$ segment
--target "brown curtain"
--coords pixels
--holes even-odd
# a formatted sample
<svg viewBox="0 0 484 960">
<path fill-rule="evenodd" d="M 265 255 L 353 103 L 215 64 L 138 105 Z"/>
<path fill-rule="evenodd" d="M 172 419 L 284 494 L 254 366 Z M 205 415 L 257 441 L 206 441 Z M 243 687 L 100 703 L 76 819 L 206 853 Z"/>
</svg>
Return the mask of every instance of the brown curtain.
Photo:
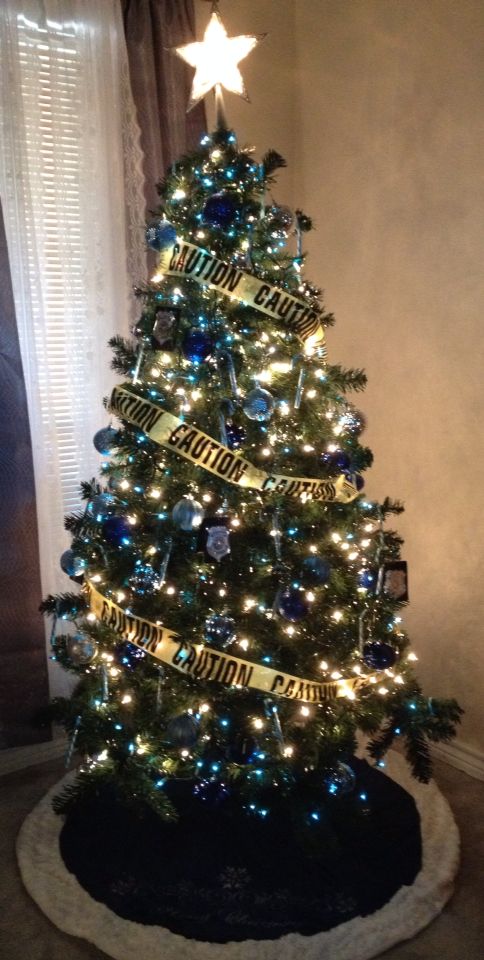
<svg viewBox="0 0 484 960">
<path fill-rule="evenodd" d="M 3 219 L 0 206 L 0 407 L 2 415 L 0 419 L 0 647 L 1 659 L 0 682 L 0 747 L 15 747 L 50 739 L 50 728 L 39 728 L 33 725 L 34 716 L 49 702 L 44 624 L 38 610 L 41 594 L 34 477 L 29 422 Z"/>
<path fill-rule="evenodd" d="M 195 18 L 192 0 L 121 0 L 129 62 L 131 86 L 141 131 L 141 144 L 144 156 L 145 192 L 147 210 L 155 209 L 158 202 L 155 184 L 160 180 L 171 164 L 183 154 L 197 146 L 206 127 L 204 106 L 200 104 L 187 114 L 186 110 L 191 87 L 191 69 L 168 48 L 190 42 L 195 39 Z"/>
</svg>

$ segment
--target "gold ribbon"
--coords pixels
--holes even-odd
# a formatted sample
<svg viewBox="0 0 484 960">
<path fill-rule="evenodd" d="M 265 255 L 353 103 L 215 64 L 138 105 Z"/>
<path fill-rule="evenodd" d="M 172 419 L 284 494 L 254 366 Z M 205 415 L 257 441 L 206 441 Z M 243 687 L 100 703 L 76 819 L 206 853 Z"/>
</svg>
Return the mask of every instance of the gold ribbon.
<svg viewBox="0 0 484 960">
<path fill-rule="evenodd" d="M 101 621 L 125 639 L 163 663 L 171 666 L 187 676 L 202 680 L 213 680 L 230 687 L 248 687 L 269 694 L 303 702 L 318 703 L 347 696 L 376 679 L 372 676 L 360 676 L 332 681 L 316 681 L 304 679 L 252 662 L 235 657 L 228 653 L 200 644 L 193 644 L 184 640 L 174 631 L 162 625 L 133 615 L 99 592 L 89 580 L 85 584 L 91 612 Z"/>
<path fill-rule="evenodd" d="M 309 348 L 322 347 L 326 341 L 321 320 L 322 311 L 309 306 L 304 302 L 283 290 L 239 269 L 235 266 L 218 259 L 203 249 L 185 241 L 175 244 L 161 252 L 158 265 L 160 273 L 171 276 L 187 277 L 196 281 L 200 284 L 206 284 L 221 293 L 261 312 L 277 322 L 283 321 L 296 336 Z M 154 281 L 159 278 L 155 274 Z"/>
<path fill-rule="evenodd" d="M 351 502 L 358 494 L 356 487 L 342 474 L 332 481 L 277 475 L 269 475 L 238 454 L 234 453 L 218 441 L 147 399 L 140 397 L 125 386 L 118 386 L 113 389 L 109 404 L 109 410 L 138 427 L 154 442 L 177 453 L 184 458 L 231 483 L 265 492 L 272 492 L 295 498 L 308 499 L 325 502 Z"/>
</svg>

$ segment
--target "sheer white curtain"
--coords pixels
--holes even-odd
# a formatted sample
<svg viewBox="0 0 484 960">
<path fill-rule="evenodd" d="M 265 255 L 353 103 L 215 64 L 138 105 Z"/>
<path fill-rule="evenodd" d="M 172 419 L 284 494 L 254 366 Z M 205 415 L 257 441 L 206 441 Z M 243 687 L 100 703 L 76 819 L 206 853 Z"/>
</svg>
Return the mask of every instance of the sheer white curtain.
<svg viewBox="0 0 484 960">
<path fill-rule="evenodd" d="M 42 584 L 44 592 L 70 589 L 70 583 L 59 568 L 59 555 L 69 542 L 63 527 L 63 515 L 79 506 L 78 483 L 97 474 L 100 460 L 91 442 L 94 432 L 108 422 L 101 402 L 113 383 L 107 339 L 117 332 L 127 334 L 133 313 L 132 284 L 144 278 L 143 227 L 143 196 L 139 136 L 130 95 L 127 61 L 119 0 L 1 0 L 0 15 L 0 181 L 32 435 L 40 543 Z M 64 690 L 63 674 L 51 665 L 51 689 L 55 694 Z"/>
</svg>

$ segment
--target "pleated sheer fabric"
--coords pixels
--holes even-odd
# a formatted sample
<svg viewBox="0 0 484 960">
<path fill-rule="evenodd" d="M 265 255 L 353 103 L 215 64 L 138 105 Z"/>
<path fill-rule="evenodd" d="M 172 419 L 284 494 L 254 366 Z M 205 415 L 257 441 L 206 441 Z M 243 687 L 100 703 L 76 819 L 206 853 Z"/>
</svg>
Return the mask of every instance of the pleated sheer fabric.
<svg viewBox="0 0 484 960">
<path fill-rule="evenodd" d="M 3 0 L 0 9 L 0 186 L 32 440 L 43 593 L 67 590 L 73 586 L 59 567 L 59 557 L 70 541 L 63 529 L 63 515 L 80 507 L 79 481 L 97 474 L 101 457 L 94 451 L 92 436 L 109 421 L 101 403 L 115 381 L 106 340 L 116 333 L 127 334 L 135 310 L 131 287 L 145 277 L 143 179 L 139 133 L 131 92 L 120 0 Z M 66 690 L 64 673 L 51 664 L 51 691 L 55 694 Z M 9 414 L 14 421 L 19 411 L 10 408 Z"/>
<path fill-rule="evenodd" d="M 158 201 L 156 185 L 174 161 L 189 150 L 197 147 L 206 128 L 205 110 L 202 103 L 187 114 L 186 110 L 190 95 L 192 71 L 171 49 L 195 40 L 195 18 L 192 0 L 121 0 L 128 53 L 132 91 L 136 107 L 144 157 L 145 195 L 147 211 L 155 209 Z"/>
</svg>

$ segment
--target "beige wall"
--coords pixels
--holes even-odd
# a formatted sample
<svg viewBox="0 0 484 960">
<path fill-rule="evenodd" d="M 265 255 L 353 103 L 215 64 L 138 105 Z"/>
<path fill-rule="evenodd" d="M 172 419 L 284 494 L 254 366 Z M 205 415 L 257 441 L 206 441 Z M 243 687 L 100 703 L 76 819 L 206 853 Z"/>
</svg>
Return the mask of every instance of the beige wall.
<svg viewBox="0 0 484 960">
<path fill-rule="evenodd" d="M 359 402 L 368 418 L 367 441 L 375 453 L 375 465 L 367 479 L 367 495 L 381 497 L 387 493 L 406 501 L 407 511 L 397 524 L 406 540 L 405 556 L 410 564 L 411 605 L 406 621 L 420 659 L 419 674 L 428 693 L 457 696 L 466 710 L 461 740 L 484 751 L 484 717 L 480 702 L 484 681 L 484 527 L 481 489 L 484 467 L 481 421 L 484 415 L 482 306 L 484 298 L 484 4 L 479 0 L 262 0 L 240 0 L 236 5 L 222 4 L 222 14 L 232 31 L 269 32 L 267 40 L 249 57 L 245 71 L 253 107 L 229 98 L 229 115 L 243 139 L 254 141 L 260 153 L 271 145 L 281 150 L 293 166 L 276 198 L 299 204 L 314 217 L 317 229 L 311 236 L 308 275 L 325 288 L 327 304 L 339 321 L 328 339 L 332 359 L 366 368 L 370 385 Z"/>
</svg>

